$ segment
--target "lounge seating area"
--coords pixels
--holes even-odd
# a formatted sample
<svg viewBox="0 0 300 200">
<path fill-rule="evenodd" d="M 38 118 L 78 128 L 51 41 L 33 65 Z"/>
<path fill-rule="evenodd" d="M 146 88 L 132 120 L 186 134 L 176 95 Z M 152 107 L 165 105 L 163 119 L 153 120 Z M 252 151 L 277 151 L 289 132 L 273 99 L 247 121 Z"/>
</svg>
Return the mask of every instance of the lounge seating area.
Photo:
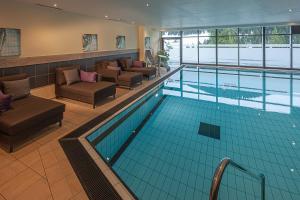
<svg viewBox="0 0 300 200">
<path fill-rule="evenodd" d="M 29 131 L 25 138 L 18 138 L 16 145 L 13 146 L 13 152 L 9 153 L 9 149 L 5 146 L 1 145 L 0 152 L 1 167 L 0 194 L 10 199 L 10 197 L 18 197 L 22 199 L 31 199 L 32 193 L 36 193 L 36 199 L 73 199 L 87 200 L 88 198 L 85 192 L 71 166 L 63 150 L 59 144 L 58 140 L 77 128 L 82 124 L 109 110 L 120 102 L 129 98 L 159 79 L 155 78 L 150 80 L 144 79 L 143 84 L 139 84 L 131 90 L 121 87 L 116 86 L 115 99 L 108 97 L 98 103 L 95 109 L 91 108 L 90 103 L 82 103 L 73 100 L 69 101 L 67 97 L 50 100 L 38 97 L 35 90 L 31 90 L 31 95 L 24 99 L 20 99 L 12 102 L 11 106 L 13 109 L 3 113 L 0 117 L 0 121 L 6 116 L 10 115 L 16 117 L 21 110 L 25 112 L 37 112 L 40 107 L 61 105 L 60 109 L 64 108 L 61 128 L 59 125 L 60 119 L 55 123 L 43 126 L 44 128 L 39 127 L 33 132 Z M 8 186 L 13 188 L 17 187 L 21 189 L 10 192 L 12 190 L 5 190 Z M 3 134 L 1 133 L 0 142 L 4 141 Z M 42 119 L 33 124 L 37 125 Z M 115 85 L 112 81 L 107 83 Z M 27 179 L 33 182 L 28 183 Z M 66 67 L 57 67 L 61 69 Z M 2 172 L 10 172 L 4 174 Z M 1 80 L 5 79 L 2 76 Z M 48 117 L 51 117 L 50 112 Z M 26 77 L 29 75 L 23 75 Z"/>
<path fill-rule="evenodd" d="M 8 76 L 0 77 L 0 84 L 1 90 L 0 99 L 2 102 L 1 106 L 0 125 L 0 141 L 6 145 L 9 152 L 13 152 L 16 145 L 22 145 L 22 141 L 33 138 L 50 125 L 58 123 L 62 127 L 63 115 L 65 111 L 65 104 L 67 99 L 92 105 L 94 110 L 97 104 L 104 102 L 109 102 L 115 99 L 118 87 L 123 88 L 123 93 L 131 90 L 135 87 L 141 85 L 144 80 L 149 80 L 156 76 L 156 68 L 146 68 L 144 62 L 135 61 L 131 58 L 127 57 L 116 60 L 105 60 L 95 63 L 94 70 L 87 71 L 81 70 L 80 65 L 70 65 L 55 67 L 55 95 L 56 99 L 49 99 L 43 98 L 30 94 L 30 78 L 28 74 L 24 73 Z"/>
</svg>

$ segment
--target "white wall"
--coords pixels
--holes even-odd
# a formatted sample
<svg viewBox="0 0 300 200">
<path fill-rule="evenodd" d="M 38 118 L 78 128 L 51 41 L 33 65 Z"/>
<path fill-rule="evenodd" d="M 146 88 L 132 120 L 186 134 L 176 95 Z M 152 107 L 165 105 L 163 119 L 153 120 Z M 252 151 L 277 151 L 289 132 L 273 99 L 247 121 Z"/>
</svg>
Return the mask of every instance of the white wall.
<svg viewBox="0 0 300 200">
<path fill-rule="evenodd" d="M 30 57 L 52 55 L 70 54 L 83 52 L 82 49 L 82 34 L 98 34 L 98 43 L 99 51 L 109 50 L 115 50 L 115 37 L 118 35 L 126 35 L 126 49 L 138 49 L 138 31 L 137 26 L 123 23 L 109 21 L 102 19 L 64 12 L 32 5 L 16 2 L 9 0 L 0 0 L 0 28 L 16 28 L 21 29 L 21 57 Z"/>
</svg>

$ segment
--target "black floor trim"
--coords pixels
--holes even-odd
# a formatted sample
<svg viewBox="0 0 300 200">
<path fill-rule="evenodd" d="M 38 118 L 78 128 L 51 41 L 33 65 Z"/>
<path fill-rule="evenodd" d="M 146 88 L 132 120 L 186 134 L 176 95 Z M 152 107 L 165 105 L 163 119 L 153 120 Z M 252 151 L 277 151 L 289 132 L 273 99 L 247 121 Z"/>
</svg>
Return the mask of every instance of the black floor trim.
<svg viewBox="0 0 300 200">
<path fill-rule="evenodd" d="M 121 147 L 115 155 L 111 158 L 110 162 L 109 162 L 112 167 L 118 159 L 130 144 L 144 126 L 149 119 L 160 105 L 164 100 L 166 97 L 167 96 L 163 96 L 160 100 L 154 107 L 146 117 L 136 129 L 130 136 L 127 140 Z"/>
<path fill-rule="evenodd" d="M 60 142 L 63 147 L 64 151 L 68 158 L 72 166 L 82 185 L 88 196 L 92 200 L 106 199 L 113 200 L 120 200 L 122 199 L 118 193 L 114 188 L 109 181 L 98 167 L 94 161 L 89 155 L 85 149 L 82 145 L 79 140 L 73 139 L 75 140 L 64 140 Z"/>
</svg>

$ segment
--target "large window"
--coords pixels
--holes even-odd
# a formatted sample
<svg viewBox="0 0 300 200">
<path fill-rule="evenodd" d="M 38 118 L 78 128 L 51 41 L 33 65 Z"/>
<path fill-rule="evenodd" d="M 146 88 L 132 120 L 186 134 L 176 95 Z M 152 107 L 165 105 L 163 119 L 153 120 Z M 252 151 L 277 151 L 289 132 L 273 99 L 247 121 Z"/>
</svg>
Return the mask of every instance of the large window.
<svg viewBox="0 0 300 200">
<path fill-rule="evenodd" d="M 162 38 L 168 38 L 181 37 L 180 32 L 181 31 L 164 31 L 166 32 L 162 32 Z"/>
<path fill-rule="evenodd" d="M 163 49 L 169 53 L 169 65 L 178 65 L 180 62 L 180 38 L 178 39 L 165 38 L 164 40 L 163 38 Z"/>
<path fill-rule="evenodd" d="M 189 29 L 180 31 L 162 32 L 163 43 L 165 43 L 167 39 L 178 39 L 178 44 L 174 44 L 174 46 L 179 45 L 179 50 L 169 51 L 173 54 L 177 53 L 177 62 L 179 59 L 182 63 L 189 64 L 203 64 L 240 66 L 282 68 L 291 68 L 300 69 L 300 41 L 300 25 L 289 26 L 285 25 L 281 25 L 279 26 L 265 26 L 217 28 L 211 29 Z M 173 59 L 169 61 L 172 63 Z"/>
<path fill-rule="evenodd" d="M 189 30 L 183 32 L 182 41 L 182 62 L 187 63 L 198 63 L 198 50 L 197 45 L 198 47 L 198 31 L 196 30 Z"/>
<path fill-rule="evenodd" d="M 238 29 L 236 28 L 224 28 L 222 29 L 218 29 L 218 40 L 217 38 L 218 46 L 218 64 L 233 65 L 238 65 L 238 37 L 237 32 L 238 34 Z"/>
<path fill-rule="evenodd" d="M 181 32 L 179 31 L 171 31 L 167 32 L 162 32 L 161 37 L 162 35 L 162 49 L 166 51 L 169 55 L 169 61 L 168 61 L 170 66 L 178 66 L 180 63 L 180 53 L 181 49 L 180 45 L 181 37 Z"/>
<path fill-rule="evenodd" d="M 271 67 L 290 68 L 290 27 L 286 26 L 276 26 L 274 27 L 267 27 L 265 28 L 266 38 L 265 36 L 266 44 L 266 67 Z"/>
<path fill-rule="evenodd" d="M 216 64 L 216 30 L 214 29 L 209 30 L 205 29 L 200 29 L 199 32 L 199 63 L 206 64 Z"/>
<path fill-rule="evenodd" d="M 262 28 L 260 27 L 254 27 L 250 28 L 240 28 L 239 31 L 239 55 L 240 59 L 239 64 L 242 66 L 253 66 L 262 67 L 263 65 L 263 50 L 262 39 L 263 41 L 262 32 Z"/>
</svg>

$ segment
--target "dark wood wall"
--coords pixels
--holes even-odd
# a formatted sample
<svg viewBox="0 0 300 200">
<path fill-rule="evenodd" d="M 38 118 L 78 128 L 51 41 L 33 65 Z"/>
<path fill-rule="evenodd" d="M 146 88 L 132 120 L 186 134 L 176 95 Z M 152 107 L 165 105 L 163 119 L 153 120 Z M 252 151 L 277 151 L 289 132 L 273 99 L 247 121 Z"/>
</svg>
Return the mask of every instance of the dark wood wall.
<svg viewBox="0 0 300 200">
<path fill-rule="evenodd" d="M 4 76 L 17 74 L 22 73 L 26 73 L 30 76 L 31 88 L 36 88 L 46 86 L 55 83 L 55 68 L 64 66 L 72 64 L 80 65 L 81 69 L 87 71 L 93 71 L 95 63 L 102 60 L 112 60 L 124 57 L 131 57 L 134 59 L 138 59 L 138 50 L 126 50 L 122 51 L 118 51 L 113 51 L 102 53 L 98 53 L 84 54 L 83 53 L 81 57 L 80 54 L 73 55 L 51 56 L 35 58 L 31 58 L 21 59 L 23 58 L 15 59 L 0 59 L 0 77 Z"/>
</svg>

